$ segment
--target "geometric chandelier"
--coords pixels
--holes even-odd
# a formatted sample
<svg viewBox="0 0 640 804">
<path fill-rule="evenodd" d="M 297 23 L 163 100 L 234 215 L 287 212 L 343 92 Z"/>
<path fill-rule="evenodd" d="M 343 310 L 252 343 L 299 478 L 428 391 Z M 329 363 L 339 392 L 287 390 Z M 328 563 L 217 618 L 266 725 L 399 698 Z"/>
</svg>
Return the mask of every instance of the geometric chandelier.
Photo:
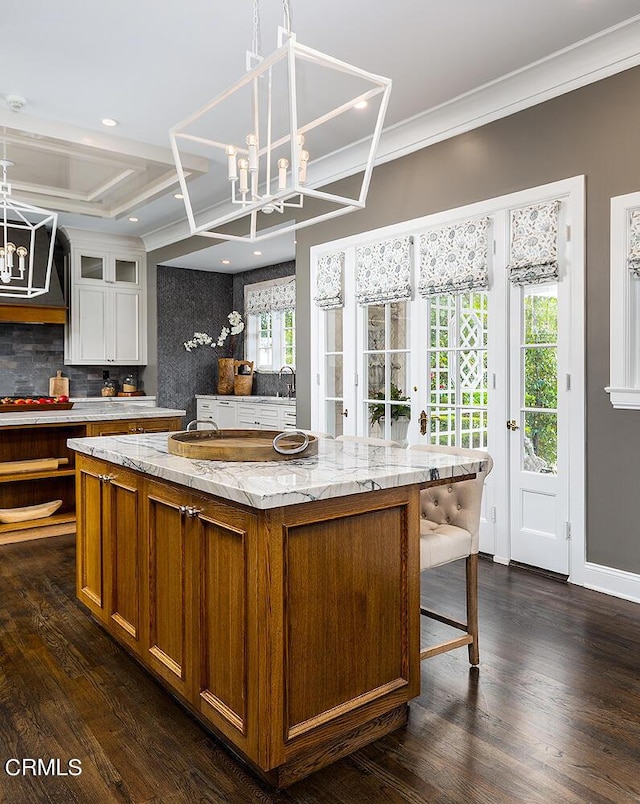
<svg viewBox="0 0 640 804">
<path fill-rule="evenodd" d="M 252 50 L 246 53 L 246 73 L 238 81 L 170 130 L 169 136 L 191 233 L 211 238 L 255 242 L 364 208 L 391 89 L 391 80 L 366 71 L 298 43 L 290 28 L 289 0 L 283 0 L 284 27 L 278 29 L 278 48 L 266 58 L 259 55 L 258 0 L 254 0 L 254 24 Z M 209 162 L 209 173 L 189 188 L 182 162 L 187 154 L 203 155 Z M 345 195 L 326 185 L 345 175 L 353 174 L 356 166 L 362 174 L 349 180 L 349 193 Z M 335 171 L 335 157 L 342 158 L 341 170 Z M 201 189 L 208 180 L 205 194 Z"/>
<path fill-rule="evenodd" d="M 53 261 L 53 254 L 57 225 L 57 213 L 11 199 L 11 186 L 7 181 L 7 169 L 15 163 L 1 158 L 2 178 L 0 186 L 0 297 L 33 298 L 48 292 Z M 40 259 L 36 248 L 42 242 L 40 250 L 48 255 L 46 260 Z"/>
</svg>

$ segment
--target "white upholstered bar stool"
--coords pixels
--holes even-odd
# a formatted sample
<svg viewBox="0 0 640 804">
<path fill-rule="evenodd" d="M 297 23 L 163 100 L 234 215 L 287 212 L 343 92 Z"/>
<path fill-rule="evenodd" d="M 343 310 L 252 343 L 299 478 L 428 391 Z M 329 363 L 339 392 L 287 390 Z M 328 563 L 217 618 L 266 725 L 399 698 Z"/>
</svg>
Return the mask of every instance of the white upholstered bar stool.
<svg viewBox="0 0 640 804">
<path fill-rule="evenodd" d="M 417 445 L 408 449 L 437 453 L 451 453 L 467 457 L 472 461 L 481 461 L 481 471 L 472 479 L 431 487 L 421 491 L 420 550 L 420 572 L 465 558 L 466 562 L 466 622 L 462 622 L 421 606 L 421 614 L 465 632 L 465 636 L 455 638 L 421 650 L 420 658 L 425 659 L 467 644 L 470 664 L 474 666 L 479 664 L 478 623 L 478 560 L 480 515 L 484 481 L 494 465 L 488 452 L 449 446 Z"/>
<path fill-rule="evenodd" d="M 373 437 L 345 435 L 336 436 L 336 441 L 353 442 L 377 446 L 400 447 L 399 443 L 395 441 Z"/>
</svg>

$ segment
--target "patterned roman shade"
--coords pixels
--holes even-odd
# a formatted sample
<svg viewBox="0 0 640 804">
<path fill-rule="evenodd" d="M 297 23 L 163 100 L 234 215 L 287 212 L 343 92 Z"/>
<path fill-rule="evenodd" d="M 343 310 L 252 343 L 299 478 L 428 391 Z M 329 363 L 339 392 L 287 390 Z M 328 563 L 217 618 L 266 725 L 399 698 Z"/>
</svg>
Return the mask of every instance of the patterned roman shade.
<svg viewBox="0 0 640 804">
<path fill-rule="evenodd" d="M 631 273 L 640 279 L 640 209 L 636 209 L 631 211 L 629 218 L 629 241 L 628 266 Z"/>
<path fill-rule="evenodd" d="M 538 204 L 511 211 L 511 235 L 509 271 L 509 278 L 512 283 L 518 285 L 541 284 L 547 282 L 557 281 L 559 274 L 557 249 L 559 200 Z"/>
<path fill-rule="evenodd" d="M 484 217 L 438 228 L 420 235 L 420 259 L 418 293 L 423 297 L 474 290 L 485 290 L 488 286 L 488 245 L 487 234 L 490 218 Z"/>
<path fill-rule="evenodd" d="M 411 298 L 411 255 L 412 237 L 395 238 L 356 248 L 356 292 L 357 300 L 360 305 L 379 304 Z"/>
<path fill-rule="evenodd" d="M 322 309 L 332 309 L 344 306 L 343 291 L 343 279 L 345 256 L 343 251 L 321 256 L 318 260 L 316 275 L 316 293 L 314 300 L 317 306 Z"/>
<path fill-rule="evenodd" d="M 245 296 L 245 315 L 255 315 L 267 312 L 272 312 L 290 309 L 295 309 L 296 299 L 296 288 L 295 277 L 287 282 L 265 287 L 260 287 L 247 289 Z"/>
</svg>

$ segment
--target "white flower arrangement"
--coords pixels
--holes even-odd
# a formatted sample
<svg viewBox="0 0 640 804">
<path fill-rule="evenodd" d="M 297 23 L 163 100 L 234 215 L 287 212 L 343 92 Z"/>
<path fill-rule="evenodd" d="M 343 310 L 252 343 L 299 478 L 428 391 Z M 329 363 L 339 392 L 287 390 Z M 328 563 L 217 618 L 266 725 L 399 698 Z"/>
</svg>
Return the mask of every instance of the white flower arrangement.
<svg viewBox="0 0 640 804">
<path fill-rule="evenodd" d="M 233 311 L 227 315 L 229 326 L 223 326 L 216 341 L 211 336 L 204 332 L 194 332 L 193 337 L 189 340 L 185 341 L 183 345 L 186 351 L 190 352 L 201 346 L 209 346 L 212 348 L 222 348 L 229 338 L 227 349 L 230 357 L 234 355 L 237 337 L 244 329 L 245 325 L 242 319 L 242 315 L 237 311 Z"/>
</svg>

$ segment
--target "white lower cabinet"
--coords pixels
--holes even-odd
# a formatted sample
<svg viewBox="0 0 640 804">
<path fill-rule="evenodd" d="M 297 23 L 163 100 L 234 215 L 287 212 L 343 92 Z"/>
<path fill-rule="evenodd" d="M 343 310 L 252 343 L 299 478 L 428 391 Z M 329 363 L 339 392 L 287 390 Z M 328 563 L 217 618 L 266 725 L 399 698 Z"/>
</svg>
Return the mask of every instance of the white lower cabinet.
<svg viewBox="0 0 640 804">
<path fill-rule="evenodd" d="M 247 401 L 243 399 L 221 399 L 217 397 L 197 396 L 197 419 L 214 421 L 222 429 L 234 428 L 273 429 L 280 430 L 296 428 L 296 408 L 295 403 L 286 403 L 270 404 L 264 401 Z M 207 424 L 199 424 L 199 428 L 205 429 Z"/>
</svg>

